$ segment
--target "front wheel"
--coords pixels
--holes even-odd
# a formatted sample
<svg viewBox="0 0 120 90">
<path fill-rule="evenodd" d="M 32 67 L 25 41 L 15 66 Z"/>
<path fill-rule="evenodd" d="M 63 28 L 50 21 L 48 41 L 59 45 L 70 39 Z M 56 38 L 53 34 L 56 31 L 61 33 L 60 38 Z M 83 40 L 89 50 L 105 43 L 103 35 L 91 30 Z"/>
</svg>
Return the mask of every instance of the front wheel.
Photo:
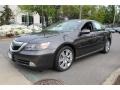
<svg viewBox="0 0 120 90">
<path fill-rule="evenodd" d="M 71 66 L 74 59 L 74 53 L 72 48 L 68 46 L 64 46 L 66 47 L 61 48 L 57 53 L 55 61 L 55 69 L 58 71 L 64 71 L 70 68 L 70 66 Z"/>
<path fill-rule="evenodd" d="M 108 53 L 110 50 L 110 44 L 111 46 L 110 40 L 107 40 L 104 47 L 103 52 L 104 53 Z"/>
</svg>

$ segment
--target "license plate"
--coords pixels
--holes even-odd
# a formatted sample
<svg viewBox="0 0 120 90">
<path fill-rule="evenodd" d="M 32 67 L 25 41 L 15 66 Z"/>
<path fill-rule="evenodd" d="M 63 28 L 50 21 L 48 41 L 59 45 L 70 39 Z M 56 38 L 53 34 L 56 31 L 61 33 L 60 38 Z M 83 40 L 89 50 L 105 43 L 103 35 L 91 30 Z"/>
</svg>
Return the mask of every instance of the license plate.
<svg viewBox="0 0 120 90">
<path fill-rule="evenodd" d="M 8 57 L 11 59 L 12 59 L 12 55 L 9 51 L 8 53 Z"/>
</svg>

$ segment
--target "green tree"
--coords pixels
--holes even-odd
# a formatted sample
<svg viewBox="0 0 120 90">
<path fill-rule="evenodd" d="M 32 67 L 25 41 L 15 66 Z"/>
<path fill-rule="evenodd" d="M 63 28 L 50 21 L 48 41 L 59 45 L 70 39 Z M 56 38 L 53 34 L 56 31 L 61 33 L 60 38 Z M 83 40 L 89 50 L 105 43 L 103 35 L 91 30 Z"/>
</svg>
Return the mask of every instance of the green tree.
<svg viewBox="0 0 120 90">
<path fill-rule="evenodd" d="M 113 22 L 115 11 L 115 6 L 113 5 L 109 5 L 108 7 L 107 5 L 106 11 L 105 22 L 110 24 L 111 23 Z"/>
<path fill-rule="evenodd" d="M 28 12 L 32 13 L 33 12 L 39 13 L 38 14 L 43 17 L 41 17 L 42 23 L 43 25 L 44 22 L 43 16 L 45 16 L 45 20 L 47 25 L 48 25 L 48 18 L 51 17 L 55 17 L 55 14 L 56 10 L 54 6 L 55 5 L 23 5 L 19 6 L 22 11 Z M 54 21 L 54 18 L 53 19 Z"/>
<path fill-rule="evenodd" d="M 82 19 L 93 19 L 94 17 L 95 12 L 96 14 L 96 9 L 94 5 L 90 6 L 92 5 L 84 5 L 82 8 Z"/>
<path fill-rule="evenodd" d="M 120 25 L 120 5 L 117 5 L 116 7 L 116 11 L 117 13 L 116 14 L 115 23 L 119 25 Z"/>
<path fill-rule="evenodd" d="M 1 19 L 1 25 L 6 24 L 10 24 L 10 20 L 13 15 L 12 10 L 8 7 L 10 6 L 6 5 L 2 8 L 5 10 L 1 11 L 0 21 Z"/>
<path fill-rule="evenodd" d="M 106 7 L 104 6 L 98 6 L 97 11 L 96 9 L 95 20 L 96 20 L 102 23 L 105 23 L 106 13 Z"/>
<path fill-rule="evenodd" d="M 57 9 L 56 10 L 55 5 L 23 5 L 18 7 L 22 8 L 21 9 L 21 10 L 29 12 L 36 12 L 41 16 L 45 16 L 46 18 L 46 22 L 48 22 L 48 18 L 51 17 L 53 18 L 51 19 L 55 22 L 56 22 L 60 19 L 58 18 L 62 11 L 62 15 L 63 17 L 66 16 L 70 19 L 78 19 L 80 16 L 80 6 L 78 5 L 61 5 L 59 9 Z M 99 5 L 83 5 L 82 8 L 82 16 L 81 14 L 82 19 L 91 19 L 96 20 L 102 23 L 109 23 L 107 24 L 113 23 L 113 21 L 115 13 L 115 9 L 116 9 L 114 5 L 105 6 L 101 5 L 97 6 Z M 116 22 L 120 22 L 120 10 L 118 13 L 117 11 L 116 18 Z M 42 17 L 42 21 L 43 23 L 43 19 Z"/>
<path fill-rule="evenodd" d="M 106 6 L 100 5 L 99 6 L 95 5 L 84 5 L 82 9 L 82 18 L 85 19 L 91 19 L 96 20 L 102 23 L 112 23 L 113 21 L 115 10 L 115 6 L 113 5 Z"/>
<path fill-rule="evenodd" d="M 66 16 L 70 19 L 78 19 L 79 17 L 79 12 L 80 10 L 79 5 L 65 5 L 61 6 L 61 7 L 63 14 L 63 16 Z"/>
</svg>

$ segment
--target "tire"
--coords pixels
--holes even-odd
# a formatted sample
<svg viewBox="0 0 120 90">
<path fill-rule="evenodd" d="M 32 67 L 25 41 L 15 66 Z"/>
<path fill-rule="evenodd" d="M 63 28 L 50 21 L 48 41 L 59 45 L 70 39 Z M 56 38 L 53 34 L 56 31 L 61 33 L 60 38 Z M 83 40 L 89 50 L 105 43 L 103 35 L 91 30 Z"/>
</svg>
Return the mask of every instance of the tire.
<svg viewBox="0 0 120 90">
<path fill-rule="evenodd" d="M 111 46 L 110 40 L 106 40 L 106 42 L 104 48 L 102 52 L 104 53 L 108 53 L 110 50 L 110 44 Z"/>
<path fill-rule="evenodd" d="M 54 66 L 56 68 L 54 69 L 61 72 L 66 70 L 70 68 L 74 60 L 74 52 L 72 48 L 68 46 L 65 46 L 60 49 L 59 50 L 56 55 Z M 66 54 L 66 52 L 67 52 L 67 53 Z"/>
</svg>

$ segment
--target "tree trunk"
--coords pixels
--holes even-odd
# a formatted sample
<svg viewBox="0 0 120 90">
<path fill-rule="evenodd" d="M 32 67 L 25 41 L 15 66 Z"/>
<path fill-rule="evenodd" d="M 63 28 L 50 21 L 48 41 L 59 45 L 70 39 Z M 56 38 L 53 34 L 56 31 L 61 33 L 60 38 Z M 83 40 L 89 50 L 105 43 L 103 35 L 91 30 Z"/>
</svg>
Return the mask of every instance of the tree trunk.
<svg viewBox="0 0 120 90">
<path fill-rule="evenodd" d="M 45 18 L 46 26 L 50 25 L 48 23 L 48 16 L 49 15 L 45 14 Z"/>
</svg>

